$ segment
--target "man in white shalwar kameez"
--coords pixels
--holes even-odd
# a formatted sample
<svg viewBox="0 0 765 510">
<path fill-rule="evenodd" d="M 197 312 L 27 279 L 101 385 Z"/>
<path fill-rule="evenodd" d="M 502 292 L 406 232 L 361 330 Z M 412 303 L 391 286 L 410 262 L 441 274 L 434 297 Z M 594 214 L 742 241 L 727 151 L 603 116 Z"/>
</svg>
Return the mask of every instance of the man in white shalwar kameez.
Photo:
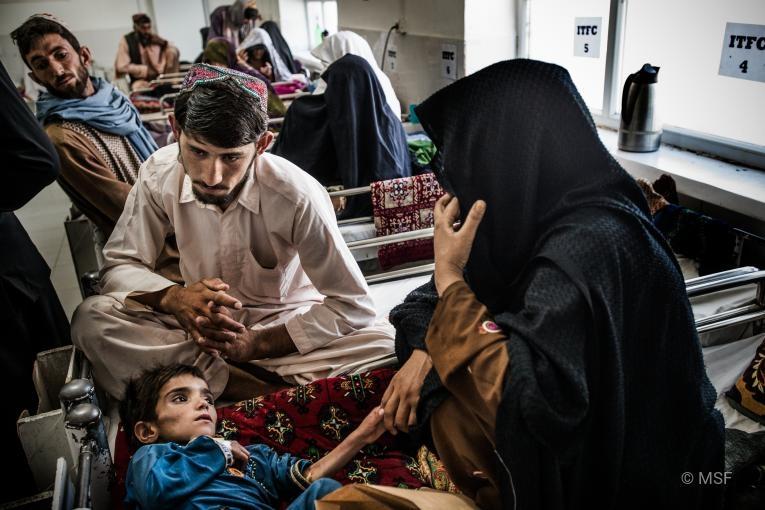
<svg viewBox="0 0 765 510">
<path fill-rule="evenodd" d="M 232 71 L 200 64 L 190 69 L 170 120 L 178 143 L 157 150 L 143 165 L 122 214 L 106 246 L 101 295 L 89 298 L 78 307 L 72 322 L 72 340 L 91 360 L 98 384 L 118 399 L 123 395 L 125 381 L 151 366 L 173 362 L 193 364 L 202 369 L 215 397 L 244 398 L 274 388 L 248 370 L 275 376 L 281 384 L 301 384 L 315 379 L 363 371 L 390 363 L 394 359 L 393 328 L 388 324 L 376 325 L 374 306 L 365 281 L 339 231 L 329 196 L 316 180 L 285 159 L 264 152 L 274 135 L 266 130 L 266 87 L 261 81 Z M 171 231 L 177 239 L 184 286 L 177 285 L 153 271 L 164 240 Z"/>
</svg>

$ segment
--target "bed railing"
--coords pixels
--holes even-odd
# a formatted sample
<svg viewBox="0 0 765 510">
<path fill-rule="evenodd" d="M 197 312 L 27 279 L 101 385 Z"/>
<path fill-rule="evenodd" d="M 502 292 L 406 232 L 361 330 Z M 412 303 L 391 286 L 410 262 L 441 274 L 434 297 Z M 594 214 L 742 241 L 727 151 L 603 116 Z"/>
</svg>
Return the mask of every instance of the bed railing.
<svg viewBox="0 0 765 510">
<path fill-rule="evenodd" d="M 752 285 L 757 285 L 755 296 L 752 302 L 739 307 L 699 319 L 695 322 L 698 334 L 732 326 L 741 325 L 765 319 L 765 271 L 747 267 L 694 279 L 688 281 L 686 287 L 689 298 L 697 297 L 721 291 Z"/>
<path fill-rule="evenodd" d="M 90 377 L 90 364 L 83 354 L 75 358 L 80 364 L 75 370 L 79 377 L 73 379 L 63 386 L 59 393 L 59 399 L 65 415 L 64 424 L 71 433 L 74 447 L 78 449 L 77 457 L 77 471 L 75 485 L 75 508 L 81 509 L 98 508 L 107 508 L 111 505 L 109 492 L 113 474 L 112 463 L 102 412 L 99 407 L 94 384 Z M 59 480 L 59 483 L 66 483 L 66 480 Z"/>
<path fill-rule="evenodd" d="M 347 245 L 351 251 L 361 249 L 381 246 L 394 243 L 413 240 L 432 238 L 434 229 L 431 227 L 429 228 L 404 232 L 362 240 L 348 242 Z"/>
<path fill-rule="evenodd" d="M 698 286 L 699 284 L 713 282 L 726 279 L 733 276 L 737 276 L 743 274 L 747 274 L 758 271 L 758 268 L 751 266 L 746 266 L 707 275 L 686 280 L 685 282 L 687 290 L 689 288 Z"/>
<path fill-rule="evenodd" d="M 164 114 L 169 114 L 173 107 L 167 110 L 165 108 L 165 103 L 167 99 L 176 99 L 180 93 L 176 92 L 175 93 L 171 93 L 163 95 L 159 98 L 160 108 L 161 113 Z"/>
</svg>

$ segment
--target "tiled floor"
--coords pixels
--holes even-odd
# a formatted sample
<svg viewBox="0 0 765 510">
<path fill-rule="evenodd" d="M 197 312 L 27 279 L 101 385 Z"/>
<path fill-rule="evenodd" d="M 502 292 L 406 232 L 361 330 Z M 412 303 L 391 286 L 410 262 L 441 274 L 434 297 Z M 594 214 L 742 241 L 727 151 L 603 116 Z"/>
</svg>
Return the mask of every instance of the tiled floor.
<svg viewBox="0 0 765 510">
<path fill-rule="evenodd" d="M 82 299 L 64 227 L 64 221 L 69 214 L 70 201 L 58 184 L 54 183 L 48 186 L 26 205 L 15 213 L 51 269 L 51 280 L 67 315 L 71 319 L 72 314 Z"/>
</svg>

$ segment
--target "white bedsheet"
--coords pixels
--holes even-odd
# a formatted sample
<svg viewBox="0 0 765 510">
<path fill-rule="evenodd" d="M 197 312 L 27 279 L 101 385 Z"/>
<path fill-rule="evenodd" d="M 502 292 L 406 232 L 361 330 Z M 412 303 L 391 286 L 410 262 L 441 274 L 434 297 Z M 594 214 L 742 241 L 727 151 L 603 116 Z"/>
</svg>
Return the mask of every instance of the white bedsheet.
<svg viewBox="0 0 765 510">
<path fill-rule="evenodd" d="M 391 309 L 403 301 L 406 296 L 413 290 L 429 281 L 432 274 L 427 274 L 410 278 L 380 283 L 370 285 L 370 292 L 376 307 L 378 320 L 382 319 L 387 320 Z"/>
<path fill-rule="evenodd" d="M 746 369 L 754 357 L 757 348 L 765 338 L 765 334 L 761 334 L 726 344 L 702 348 L 707 374 L 717 392 L 717 400 L 715 406 L 722 412 L 726 427 L 739 429 L 751 433 L 765 430 L 765 426 L 745 416 L 731 406 L 724 394 L 727 390 L 731 388 Z"/>
<path fill-rule="evenodd" d="M 702 350 L 707 373 L 717 392 L 717 400 L 715 406 L 722 413 L 726 427 L 738 429 L 750 433 L 765 430 L 765 426 L 747 417 L 732 407 L 724 393 L 732 387 L 753 359 L 757 348 L 764 338 L 765 334 L 750 336 L 751 324 L 701 333 L 699 337 L 702 346 Z M 739 307 L 752 302 L 756 296 L 757 285 L 748 285 L 691 299 L 694 316 L 696 320 Z"/>
</svg>

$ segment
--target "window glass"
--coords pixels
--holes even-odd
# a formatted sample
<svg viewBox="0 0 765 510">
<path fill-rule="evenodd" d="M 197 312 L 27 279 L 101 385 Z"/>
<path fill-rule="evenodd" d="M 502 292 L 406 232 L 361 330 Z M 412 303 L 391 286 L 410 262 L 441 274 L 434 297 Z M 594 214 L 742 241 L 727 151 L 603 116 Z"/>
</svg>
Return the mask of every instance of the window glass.
<svg viewBox="0 0 765 510">
<path fill-rule="evenodd" d="M 594 112 L 600 112 L 603 104 L 603 97 L 610 0 L 602 0 L 529 0 L 529 58 L 554 63 L 566 68 L 569 72 L 580 93 L 588 106 Z M 586 37 L 591 30 L 592 22 L 581 22 L 582 18 L 600 18 L 599 39 L 599 56 L 593 58 L 593 38 Z M 577 44 L 587 44 L 587 55 L 582 46 L 582 56 L 575 55 L 575 38 Z M 578 29 L 582 37 L 575 36 Z"/>
<path fill-rule="evenodd" d="M 659 67 L 656 107 L 658 115 L 664 124 L 765 146 L 765 83 L 719 75 L 719 70 L 727 23 L 765 25 L 765 2 L 761 0 L 739 0 L 722 2 L 717 0 L 640 0 L 628 2 L 618 92 L 614 107 L 620 111 L 622 86 L 628 75 L 637 71 L 645 62 Z M 760 52 L 760 65 L 765 65 L 765 50 Z"/>
</svg>

